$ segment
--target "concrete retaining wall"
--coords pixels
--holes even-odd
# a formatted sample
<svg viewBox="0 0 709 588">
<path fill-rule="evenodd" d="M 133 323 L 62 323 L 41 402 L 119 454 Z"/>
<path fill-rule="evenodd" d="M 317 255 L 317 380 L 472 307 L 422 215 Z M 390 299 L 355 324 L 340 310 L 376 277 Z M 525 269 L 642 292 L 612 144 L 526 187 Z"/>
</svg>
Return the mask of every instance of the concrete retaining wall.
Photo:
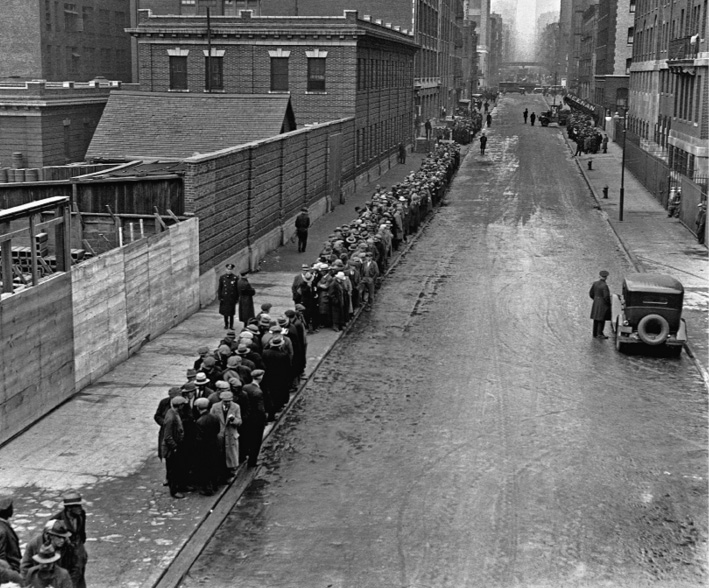
<svg viewBox="0 0 709 588">
<path fill-rule="evenodd" d="M 199 239 L 197 219 L 190 219 L 170 227 L 166 231 L 129 244 L 74 266 L 69 274 L 57 274 L 34 286 L 5 297 L 0 303 L 0 443 L 4 442 L 37 420 L 71 396 L 99 378 L 139 349 L 145 341 L 154 338 L 181 322 L 199 308 Z"/>
<path fill-rule="evenodd" d="M 74 380 L 72 305 L 72 278 L 66 274 L 58 274 L 34 287 L 23 290 L 0 301 L 0 331 L 2 338 L 0 349 L 0 443 L 19 432 L 72 395 L 75 391 Z"/>
</svg>

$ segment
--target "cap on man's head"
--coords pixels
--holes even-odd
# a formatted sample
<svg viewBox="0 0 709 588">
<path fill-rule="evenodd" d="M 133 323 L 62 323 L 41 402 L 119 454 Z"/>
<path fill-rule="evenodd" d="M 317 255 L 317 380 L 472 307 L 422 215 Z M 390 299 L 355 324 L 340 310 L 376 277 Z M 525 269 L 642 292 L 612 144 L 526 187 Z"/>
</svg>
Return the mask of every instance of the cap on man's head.
<svg viewBox="0 0 709 588">
<path fill-rule="evenodd" d="M 231 270 L 235 269 L 235 265 L 231 263 L 229 263 L 225 266 L 227 270 Z"/>
<path fill-rule="evenodd" d="M 230 356 L 227 361 L 227 368 L 234 368 L 238 365 L 240 364 L 241 360 L 240 356 L 236 355 L 234 356 Z"/>
<path fill-rule="evenodd" d="M 303 270 L 308 271 L 310 269 L 310 265 L 308 264 L 302 264 L 301 267 Z"/>
<path fill-rule="evenodd" d="M 599 272 L 599 275 L 604 278 L 608 277 L 609 276 L 609 272 L 605 270 L 603 270 Z"/>
<path fill-rule="evenodd" d="M 232 401 L 233 399 L 233 393 L 229 391 L 224 391 L 220 393 L 219 397 L 221 400 L 228 401 Z"/>
<path fill-rule="evenodd" d="M 301 212 L 308 212 L 308 208 L 306 207 L 302 207 L 301 210 Z"/>
<path fill-rule="evenodd" d="M 199 355 L 204 355 L 209 353 L 209 348 L 205 346 L 201 346 L 203 347 L 199 347 L 197 351 Z"/>
<path fill-rule="evenodd" d="M 209 380 L 203 372 L 198 372 L 195 379 L 195 384 L 199 385 L 203 385 L 208 384 Z"/>
<path fill-rule="evenodd" d="M 169 389 L 168 394 L 169 398 L 173 398 L 182 394 L 182 387 L 173 387 Z"/>
<path fill-rule="evenodd" d="M 186 372 L 186 377 L 189 379 L 193 379 L 196 375 L 197 371 L 193 368 L 189 368 Z"/>
<path fill-rule="evenodd" d="M 232 352 L 231 348 L 228 345 L 224 344 L 219 346 L 218 350 L 219 354 L 224 355 L 230 355 Z"/>
<path fill-rule="evenodd" d="M 208 408 L 209 406 L 209 400 L 206 398 L 202 397 L 195 400 L 194 405 L 199 409 L 204 408 Z"/>
<path fill-rule="evenodd" d="M 227 338 L 234 339 L 236 336 L 236 334 L 234 330 L 227 330 L 226 335 Z"/>
<path fill-rule="evenodd" d="M 175 396 L 171 401 L 171 407 L 175 407 L 186 404 L 187 403 L 187 399 L 186 399 L 182 396 Z"/>
<path fill-rule="evenodd" d="M 42 545 L 37 553 L 32 556 L 32 559 L 36 562 L 40 564 L 44 564 L 56 562 L 60 559 L 60 555 L 56 551 L 51 543 L 46 545 Z"/>
<path fill-rule="evenodd" d="M 265 371 L 261 369 L 254 369 L 256 370 L 252 370 L 251 374 L 254 379 L 263 377 L 265 373 Z"/>
<path fill-rule="evenodd" d="M 250 351 L 248 346 L 244 343 L 240 344 L 239 345 L 236 352 L 239 356 L 243 355 L 247 355 Z"/>
<path fill-rule="evenodd" d="M 272 307 L 272 304 L 268 302 L 266 302 L 261 304 L 261 309 L 265 312 L 267 313 Z"/>
<path fill-rule="evenodd" d="M 203 360 L 203 366 L 208 367 L 214 367 L 216 363 L 215 357 L 209 356 Z"/>
<path fill-rule="evenodd" d="M 67 528 L 64 522 L 60 520 L 49 520 L 45 525 L 44 530 L 49 534 L 56 536 L 67 538 L 71 537 L 71 532 Z"/>
<path fill-rule="evenodd" d="M 196 383 L 194 382 L 186 382 L 182 387 L 182 391 L 186 393 L 191 393 L 196 391 L 197 387 Z"/>
<path fill-rule="evenodd" d="M 63 497 L 63 504 L 65 507 L 72 506 L 80 506 L 83 504 L 83 500 L 81 494 L 74 490 L 69 490 Z"/>
<path fill-rule="evenodd" d="M 228 383 L 228 382 L 222 380 L 218 380 L 215 385 L 218 391 L 219 390 L 228 390 L 230 387 Z"/>
</svg>

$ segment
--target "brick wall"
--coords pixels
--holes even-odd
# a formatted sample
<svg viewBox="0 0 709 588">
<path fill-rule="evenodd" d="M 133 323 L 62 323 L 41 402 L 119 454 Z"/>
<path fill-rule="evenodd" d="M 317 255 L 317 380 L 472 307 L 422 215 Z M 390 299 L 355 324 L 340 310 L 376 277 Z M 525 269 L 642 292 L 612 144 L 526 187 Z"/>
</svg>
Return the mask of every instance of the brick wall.
<svg viewBox="0 0 709 588">
<path fill-rule="evenodd" d="M 214 154 L 187 159 L 185 178 L 185 210 L 200 217 L 200 273 L 204 274 L 238 251 L 249 247 L 266 234 L 278 228 L 304 205 L 312 204 L 328 195 L 328 137 L 341 132 L 345 138 L 342 149 L 342 180 L 352 182 L 354 178 L 354 163 L 351 138 L 354 121 L 350 119 L 323 124 L 296 131 L 254 144 L 237 147 Z"/>
</svg>

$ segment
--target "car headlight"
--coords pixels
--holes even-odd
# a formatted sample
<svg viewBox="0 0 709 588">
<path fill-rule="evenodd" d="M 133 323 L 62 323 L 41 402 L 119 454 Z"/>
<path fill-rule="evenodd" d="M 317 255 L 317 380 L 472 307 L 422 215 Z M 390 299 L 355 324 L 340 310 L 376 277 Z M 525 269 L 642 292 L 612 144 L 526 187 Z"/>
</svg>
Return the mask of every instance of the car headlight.
<svg viewBox="0 0 709 588">
<path fill-rule="evenodd" d="M 628 320 L 624 320 L 623 323 L 624 326 L 629 326 L 629 322 Z"/>
</svg>

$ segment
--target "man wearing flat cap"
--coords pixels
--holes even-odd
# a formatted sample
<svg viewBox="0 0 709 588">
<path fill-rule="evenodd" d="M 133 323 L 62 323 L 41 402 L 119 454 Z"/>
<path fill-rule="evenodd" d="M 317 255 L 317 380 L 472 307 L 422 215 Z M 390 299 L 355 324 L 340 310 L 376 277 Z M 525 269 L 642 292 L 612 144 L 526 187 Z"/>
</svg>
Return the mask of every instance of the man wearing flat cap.
<svg viewBox="0 0 709 588">
<path fill-rule="evenodd" d="M 589 293 L 589 297 L 593 300 L 590 318 L 593 320 L 593 338 L 605 339 L 609 338 L 604 333 L 605 321 L 611 320 L 611 300 L 609 287 L 606 282 L 609 272 L 604 270 L 599 273 L 600 278 L 592 284 Z"/>
<path fill-rule="evenodd" d="M 239 462 L 239 433 L 238 428 L 242 423 L 239 405 L 233 402 L 234 396 L 228 388 L 224 389 L 220 388 L 220 402 L 213 405 L 210 413 L 219 419 L 220 427 L 218 438 L 219 450 L 221 458 L 220 464 L 220 473 L 227 484 L 234 479 Z"/>
<path fill-rule="evenodd" d="M 33 567 L 28 569 L 23 586 L 30 588 L 73 588 L 72 580 L 68 571 L 59 565 L 60 556 L 52 545 L 41 545 L 41 547 L 32 559 Z"/>
<path fill-rule="evenodd" d="M 298 242 L 298 252 L 304 252 L 306 251 L 308 235 L 308 230 L 310 226 L 310 219 L 307 207 L 303 207 L 300 213 L 295 220 L 296 234 Z"/>
<path fill-rule="evenodd" d="M 18 537 L 9 522 L 14 513 L 13 504 L 13 497 L 9 495 L 0 495 L 0 560 L 6 562 L 13 571 L 20 572 L 21 555 Z"/>
<path fill-rule="evenodd" d="M 238 279 L 234 272 L 235 266 L 230 263 L 225 265 L 225 273 L 220 277 L 218 288 L 218 299 L 220 303 L 219 312 L 224 317 L 224 329 L 234 329 L 234 318 L 236 310 L 236 305 L 239 299 L 237 287 Z"/>
<path fill-rule="evenodd" d="M 81 494 L 74 490 L 68 490 L 62 498 L 63 504 L 63 509 L 55 514 L 51 519 L 61 521 L 65 527 L 71 534 L 69 541 L 74 550 L 76 559 L 76 578 L 74 581 L 74 588 L 86 588 L 85 571 L 88 560 L 88 554 L 85 547 L 86 539 L 86 513 L 83 507 L 83 500 Z"/>
</svg>

